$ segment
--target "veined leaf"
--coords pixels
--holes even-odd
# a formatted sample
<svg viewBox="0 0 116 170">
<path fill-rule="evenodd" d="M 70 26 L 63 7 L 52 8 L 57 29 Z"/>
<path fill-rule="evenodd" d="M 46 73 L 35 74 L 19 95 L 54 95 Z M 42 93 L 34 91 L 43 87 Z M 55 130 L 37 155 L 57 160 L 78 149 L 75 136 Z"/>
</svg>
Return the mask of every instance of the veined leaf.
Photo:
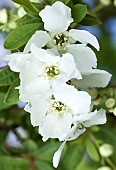
<svg viewBox="0 0 116 170">
<path fill-rule="evenodd" d="M 18 78 L 14 80 L 9 89 L 5 97 L 4 102 L 11 105 L 14 104 L 16 104 L 18 102 L 19 98 L 19 93 L 17 89 L 15 89 L 18 85 L 19 87 L 19 78 Z"/>
<path fill-rule="evenodd" d="M 1 156 L 0 159 L 0 170 L 28 170 L 29 168 L 29 164 L 27 160 L 26 159 L 16 158 L 11 158 L 7 156 Z"/>
<path fill-rule="evenodd" d="M 84 18 L 87 12 L 87 6 L 86 5 L 78 4 L 76 6 L 75 4 L 72 8 L 72 15 L 74 19 L 74 22 L 78 23 L 79 22 Z"/>
<path fill-rule="evenodd" d="M 57 0 L 45 0 L 45 2 L 49 5 L 51 5 L 57 1 Z M 65 4 L 66 4 L 71 0 L 58 0 L 60 1 L 64 3 Z"/>
<path fill-rule="evenodd" d="M 86 14 L 86 15 L 83 20 L 79 23 L 80 25 L 89 26 L 101 24 L 101 21 L 96 17 L 92 15 Z"/>
<path fill-rule="evenodd" d="M 19 20 L 18 25 L 25 25 L 35 23 L 40 23 L 40 18 L 39 17 L 37 18 L 32 17 L 26 14 L 27 15 L 25 15 Z"/>
<path fill-rule="evenodd" d="M 29 24 L 22 26 L 17 27 L 15 30 L 11 31 L 9 35 L 7 37 L 4 43 L 4 47 L 7 49 L 13 50 L 18 48 L 25 44 L 31 37 L 35 32 L 37 29 L 38 31 L 39 25 L 40 27 L 39 23 L 32 23 L 34 24 Z"/>
<path fill-rule="evenodd" d="M 11 85 L 14 80 L 16 79 L 17 75 L 17 73 L 12 72 L 9 67 L 7 67 L 1 70 L 0 71 L 0 86 L 6 86 Z"/>
<path fill-rule="evenodd" d="M 28 0 L 12 0 L 12 1 L 25 7 L 32 12 L 37 14 L 38 12 L 39 14 L 39 10 Z"/>
<path fill-rule="evenodd" d="M 0 92 L 0 111 L 5 109 L 9 108 L 9 105 L 5 103 L 3 103 L 6 93 L 4 92 Z"/>
<path fill-rule="evenodd" d="M 91 158 L 93 160 L 97 162 L 100 160 L 100 156 L 96 147 L 93 143 L 89 138 L 87 138 L 86 143 L 87 150 L 89 154 L 89 155 Z"/>
<path fill-rule="evenodd" d="M 55 170 L 52 168 L 53 167 L 48 164 L 48 163 L 40 161 L 36 161 L 35 164 L 37 168 L 37 169 L 42 170 Z"/>
</svg>

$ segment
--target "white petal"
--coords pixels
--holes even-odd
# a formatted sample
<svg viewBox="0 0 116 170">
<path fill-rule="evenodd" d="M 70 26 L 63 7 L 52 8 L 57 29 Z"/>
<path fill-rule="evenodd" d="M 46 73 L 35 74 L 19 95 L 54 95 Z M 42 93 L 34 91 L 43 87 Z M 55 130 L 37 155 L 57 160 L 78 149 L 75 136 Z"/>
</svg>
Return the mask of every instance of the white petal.
<svg viewBox="0 0 116 170">
<path fill-rule="evenodd" d="M 71 16 L 71 9 L 65 5 L 61 2 L 57 1 L 59 2 L 55 2 L 52 6 L 48 6 L 48 4 L 39 14 L 42 19 L 42 20 L 44 23 L 44 27 L 47 31 L 55 33 L 59 33 L 63 32 L 67 30 L 71 22 L 72 24 L 73 20 Z"/>
<path fill-rule="evenodd" d="M 89 32 L 84 30 L 79 30 L 73 29 L 69 31 L 69 36 L 73 38 L 73 39 L 78 41 L 84 44 L 90 44 L 96 48 L 98 51 L 99 49 L 99 45 L 98 41 L 95 36 L 90 33 Z"/>
<path fill-rule="evenodd" d="M 63 55 L 61 59 L 59 67 L 61 71 L 62 71 L 66 74 L 67 78 L 67 81 L 73 78 L 81 79 L 82 77 L 79 71 L 77 70 L 76 65 L 74 61 L 74 59 L 72 55 L 68 53 L 67 53 Z"/>
<path fill-rule="evenodd" d="M 43 121 L 46 114 L 48 108 L 48 104 L 47 101 L 39 97 L 41 96 L 38 95 L 34 95 L 31 101 L 31 108 L 28 103 L 28 106 L 27 104 L 24 110 L 30 113 L 31 115 L 31 124 L 34 126 L 39 126 L 42 121 Z"/>
<path fill-rule="evenodd" d="M 48 51 L 48 52 L 53 54 L 57 56 L 60 56 L 60 54 L 59 54 L 57 46 L 54 47 L 46 50 Z"/>
<path fill-rule="evenodd" d="M 30 39 L 26 45 L 24 49 L 24 53 L 28 53 L 30 50 L 30 48 L 31 44 L 35 44 L 36 46 L 41 48 L 42 47 L 43 47 L 51 40 L 50 36 L 46 31 L 42 31 L 40 30 L 41 31 L 36 31 L 35 33 Z"/>
<path fill-rule="evenodd" d="M 110 80 L 112 75 L 109 73 L 103 70 L 95 69 L 90 69 L 92 70 L 88 70 L 85 72 L 81 72 L 82 76 L 82 80 L 78 80 L 77 83 L 79 87 L 86 87 L 84 88 L 89 87 L 106 87 L 108 84 Z"/>
<path fill-rule="evenodd" d="M 6 55 L 4 58 L 4 60 L 9 61 L 8 65 L 9 65 L 11 70 L 15 72 L 20 72 L 21 68 L 22 68 L 25 61 L 30 55 L 31 54 L 25 55 L 22 53 L 14 53 L 12 54 Z"/>
<path fill-rule="evenodd" d="M 41 73 L 41 67 L 38 63 L 27 61 L 26 61 L 21 70 L 20 75 L 19 73 L 20 79 L 20 100 L 24 102 L 27 102 L 28 96 L 25 92 L 25 89 L 27 86 L 28 85 L 35 80 L 36 80 Z"/>
<path fill-rule="evenodd" d="M 23 88 L 21 92 L 20 90 L 21 95 L 20 93 L 20 100 L 23 101 L 28 102 L 30 98 L 31 95 L 36 94 L 40 95 L 42 97 L 47 98 L 51 96 L 52 95 L 52 91 L 50 87 L 50 82 L 46 79 L 43 77 L 38 77 L 38 78 L 34 80 L 28 84 L 24 87 L 19 87 L 22 88 Z"/>
<path fill-rule="evenodd" d="M 58 138 L 61 142 L 63 137 L 63 140 L 65 135 L 66 137 L 69 132 L 71 127 L 72 118 L 72 115 L 69 113 L 64 114 L 64 116 L 60 116 L 60 114 L 55 112 L 56 113 L 48 113 L 45 118 L 43 123 L 40 125 L 39 130 L 39 134 L 41 134 L 45 140 L 45 138 Z"/>
<path fill-rule="evenodd" d="M 90 119 L 95 116 L 98 112 L 96 109 L 94 112 L 86 113 L 88 112 L 78 115 L 74 116 L 73 119 L 73 123 L 77 122 L 81 122 L 86 121 Z"/>
<path fill-rule="evenodd" d="M 66 85 L 62 85 L 58 87 L 57 86 L 54 90 L 54 93 L 55 99 L 64 103 L 68 106 L 73 110 L 74 114 L 83 113 L 89 112 L 91 103 L 91 98 L 89 94 L 83 91 L 79 91 L 72 86 Z"/>
<path fill-rule="evenodd" d="M 80 72 L 85 72 L 83 71 L 87 72 L 85 71 L 89 70 L 93 68 L 96 68 L 97 64 L 97 61 L 95 53 L 91 50 L 91 48 L 84 46 L 86 45 L 80 44 L 75 44 L 71 45 L 68 45 L 67 48 L 67 52 L 73 55 L 77 68 Z"/>
<path fill-rule="evenodd" d="M 106 111 L 104 109 L 100 109 L 95 116 L 94 115 L 91 119 L 84 122 L 83 121 L 83 125 L 86 127 L 89 127 L 95 125 L 105 124 L 107 120 L 106 117 Z"/>
<path fill-rule="evenodd" d="M 51 65 L 59 61 L 60 59 L 60 57 L 59 56 L 55 56 L 47 52 L 48 51 L 37 47 L 33 44 L 31 46 L 31 51 L 37 59 L 38 60 L 41 62 L 48 64 L 46 65 Z"/>
<path fill-rule="evenodd" d="M 53 165 L 56 169 L 58 167 L 60 159 L 62 152 L 63 149 L 65 145 L 66 141 L 64 141 L 60 147 L 55 153 L 53 157 Z"/>
</svg>

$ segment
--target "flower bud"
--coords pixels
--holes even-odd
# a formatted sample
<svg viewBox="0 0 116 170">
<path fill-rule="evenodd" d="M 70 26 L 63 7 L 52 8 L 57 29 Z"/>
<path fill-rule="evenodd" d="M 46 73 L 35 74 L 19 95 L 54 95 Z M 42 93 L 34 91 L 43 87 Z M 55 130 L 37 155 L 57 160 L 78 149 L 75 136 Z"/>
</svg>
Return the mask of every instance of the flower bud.
<svg viewBox="0 0 116 170">
<path fill-rule="evenodd" d="M 113 153 L 113 149 L 112 145 L 108 144 L 104 144 L 99 147 L 99 151 L 102 157 L 108 157 L 112 155 Z"/>
<path fill-rule="evenodd" d="M 111 108 L 115 106 L 115 102 L 116 103 L 114 98 L 108 98 L 105 103 L 105 104 L 107 108 Z"/>
<path fill-rule="evenodd" d="M 39 3 L 39 0 L 30 0 L 30 2 Z"/>
<path fill-rule="evenodd" d="M 8 20 L 8 16 L 7 11 L 6 9 L 1 9 L 0 12 L 0 23 L 2 24 L 6 24 Z"/>
<path fill-rule="evenodd" d="M 93 101 L 94 100 L 97 98 L 98 94 L 98 90 L 93 88 L 89 88 L 87 91 L 90 95 Z"/>
<path fill-rule="evenodd" d="M 16 3 L 14 3 L 15 8 L 19 9 L 19 8 L 22 6 Z"/>
<path fill-rule="evenodd" d="M 113 113 L 116 117 L 116 106 L 113 110 Z"/>
<path fill-rule="evenodd" d="M 114 0 L 114 6 L 116 6 L 116 0 Z"/>
<path fill-rule="evenodd" d="M 21 19 L 26 13 L 24 9 L 22 8 L 24 7 L 20 7 L 18 10 L 18 15 Z"/>
<path fill-rule="evenodd" d="M 97 169 L 98 170 L 111 170 L 111 168 L 107 166 L 104 166 Z"/>
<path fill-rule="evenodd" d="M 10 29 L 15 29 L 17 25 L 16 22 L 11 22 L 13 23 L 9 23 L 8 26 Z"/>
<path fill-rule="evenodd" d="M 102 97 L 99 97 L 99 98 L 93 101 L 94 106 L 95 105 L 99 105 L 102 101 Z"/>
<path fill-rule="evenodd" d="M 100 3 L 104 6 L 106 6 L 110 5 L 111 1 L 112 0 L 100 0 Z"/>
</svg>

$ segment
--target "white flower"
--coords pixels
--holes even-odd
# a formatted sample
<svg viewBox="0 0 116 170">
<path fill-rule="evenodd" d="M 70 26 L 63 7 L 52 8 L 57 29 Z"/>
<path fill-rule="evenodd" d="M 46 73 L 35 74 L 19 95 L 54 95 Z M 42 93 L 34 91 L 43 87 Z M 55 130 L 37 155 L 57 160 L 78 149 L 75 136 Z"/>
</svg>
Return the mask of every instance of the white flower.
<svg viewBox="0 0 116 170">
<path fill-rule="evenodd" d="M 82 79 L 81 75 L 77 69 L 72 55 L 67 53 L 62 56 L 63 57 L 56 56 L 51 53 L 49 53 L 45 50 L 37 47 L 33 44 L 31 46 L 31 53 L 27 54 L 21 53 L 16 53 L 8 55 L 5 58 L 5 60 L 9 61 L 9 65 L 12 71 L 19 72 L 21 82 L 20 85 L 20 100 L 24 102 L 27 102 L 30 95 L 30 94 L 34 93 L 35 94 L 39 92 L 37 91 L 41 91 L 40 88 L 41 81 L 44 84 L 48 83 L 48 88 L 56 81 L 57 83 L 57 80 L 62 79 L 66 82 L 71 79 L 74 78 Z"/>
<path fill-rule="evenodd" d="M 44 119 L 41 123 L 39 122 L 38 124 L 34 123 L 32 124 L 35 126 L 39 125 L 39 132 L 43 137 L 44 142 L 50 138 L 57 138 L 61 141 L 64 141 L 71 129 L 71 126 L 73 122 L 73 118 L 74 116 L 79 114 L 88 113 L 90 109 L 91 102 L 91 98 L 89 94 L 85 92 L 81 91 L 77 91 L 73 86 L 71 86 L 64 84 L 63 83 L 61 87 L 60 85 L 53 89 L 53 93 L 52 96 L 48 97 L 37 95 L 32 96 L 30 101 L 28 105 L 26 106 L 25 110 L 31 113 L 31 119 L 36 120 L 30 122 L 36 122 L 40 120 L 41 119 L 37 120 L 40 116 L 44 117 Z M 44 111 L 41 111 L 41 108 L 44 104 Z M 42 101 L 43 99 L 43 104 L 39 104 L 39 101 Z"/>
<path fill-rule="evenodd" d="M 84 112 L 81 114 L 77 114 L 77 115 L 73 117 L 73 125 L 66 137 L 65 136 L 64 141 L 58 150 L 58 151 L 55 152 L 53 159 L 53 165 L 56 169 L 57 168 L 59 163 L 61 154 L 63 149 L 66 142 L 67 141 L 69 141 L 77 139 L 81 134 L 85 132 L 86 128 L 86 127 L 90 127 L 90 126 L 102 124 L 106 123 L 106 119 L 105 110 L 102 109 L 98 111 L 97 110 L 93 112 L 87 113 L 88 112 L 84 113 Z"/>
<path fill-rule="evenodd" d="M 111 74 L 107 72 L 100 70 L 96 70 L 97 65 L 97 61 L 95 53 L 87 46 L 87 44 L 91 44 L 93 46 L 98 50 L 99 50 L 99 44 L 95 36 L 94 36 L 87 31 L 83 30 L 81 30 L 71 29 L 68 33 L 67 29 L 70 25 L 70 24 L 73 20 L 71 17 L 71 9 L 63 4 L 62 2 L 57 2 L 50 6 L 46 6 L 39 14 L 42 19 L 44 23 L 44 28 L 49 32 L 43 31 L 38 31 L 34 34 L 25 47 L 24 52 L 26 53 L 30 51 L 30 47 L 33 42 L 36 46 L 43 48 L 45 45 L 49 48 L 48 50 L 56 55 L 60 55 L 67 52 L 73 55 L 74 59 L 78 69 L 83 77 L 82 81 L 79 81 L 79 85 L 82 82 L 82 86 L 103 87 L 105 87 L 109 82 L 111 78 Z M 78 41 L 82 44 L 73 44 L 77 42 Z M 90 81 L 86 81 L 86 78 L 87 80 L 89 76 Z M 94 84 L 90 83 L 94 81 Z M 97 77 L 95 81 L 95 79 L 96 75 Z"/>
<path fill-rule="evenodd" d="M 90 44 L 96 48 L 98 51 L 99 49 L 99 44 L 95 36 L 94 36 L 87 31 L 83 30 L 78 30 L 72 29 L 68 32 L 69 31 L 66 31 L 70 25 L 71 22 L 73 22 L 73 20 L 71 16 L 71 9 L 65 5 L 61 2 L 57 1 L 59 2 L 55 2 L 52 6 L 48 6 L 48 4 L 39 14 L 42 19 L 42 20 L 44 23 L 44 27 L 48 32 L 48 33 L 45 31 L 37 31 L 32 37 L 27 44 L 24 50 L 24 52 L 29 52 L 31 43 L 33 43 L 39 46 L 39 47 L 43 47 L 46 45 L 49 47 L 53 47 L 53 51 L 55 46 L 61 54 L 66 52 L 67 49 L 70 49 L 72 43 L 74 43 L 77 41 L 78 41 L 85 45 Z M 81 45 L 80 47 L 78 43 L 77 46 L 77 47 L 81 48 Z M 40 38 L 42 37 L 43 39 Z M 94 67 L 93 65 L 92 67 Z M 86 48 L 85 49 L 86 51 Z M 87 50 L 88 52 L 88 49 Z M 95 57 L 94 58 L 95 60 Z"/>
</svg>

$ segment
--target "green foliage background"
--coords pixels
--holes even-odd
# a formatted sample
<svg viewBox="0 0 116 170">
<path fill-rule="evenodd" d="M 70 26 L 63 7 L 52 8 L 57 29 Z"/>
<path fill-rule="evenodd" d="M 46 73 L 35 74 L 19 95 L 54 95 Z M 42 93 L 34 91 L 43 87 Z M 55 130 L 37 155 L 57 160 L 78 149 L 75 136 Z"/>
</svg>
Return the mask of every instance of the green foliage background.
<svg viewBox="0 0 116 170">
<path fill-rule="evenodd" d="M 22 109 L 18 108 L 17 104 L 18 100 L 18 90 L 15 89 L 19 84 L 18 74 L 14 73 L 7 67 L 0 71 L 0 170 L 53 170 L 52 163 L 52 158 L 55 151 L 59 148 L 60 144 L 57 140 L 50 139 L 47 143 L 42 142 L 41 137 L 38 133 L 38 128 L 33 128 L 30 122 L 30 115 Z M 116 119 L 112 112 L 107 114 L 107 124 L 102 126 L 89 128 L 83 135 L 76 140 L 69 143 L 67 143 L 62 155 L 60 164 L 57 170 L 97 170 L 97 168 L 103 165 L 111 166 L 112 170 L 116 170 L 116 130 Z M 99 28 L 101 32 L 101 36 L 99 40 L 101 48 L 101 52 L 96 52 L 98 57 L 98 67 L 107 69 L 113 76 L 110 86 L 115 94 L 116 84 L 116 47 L 112 44 L 111 37 L 105 29 L 104 24 L 107 19 L 112 16 L 116 16 L 116 8 L 112 5 L 109 6 L 98 11 L 91 9 L 87 5 L 83 3 L 79 0 L 60 0 L 71 7 L 72 11 L 72 15 L 74 19 L 74 23 L 70 26 L 73 28 L 82 26 L 91 26 L 99 24 Z M 23 6 L 27 14 L 22 18 L 17 20 L 17 28 L 11 31 L 7 37 L 4 44 L 5 48 L 14 51 L 23 51 L 24 46 L 36 30 L 43 28 L 42 22 L 37 13 L 47 4 L 52 4 L 57 0 L 45 0 L 43 4 L 32 3 L 28 0 L 12 0 L 15 2 Z M 103 159 L 100 155 L 99 150 L 99 146 L 105 143 L 108 143 L 112 145 L 114 149 L 114 152 L 110 159 Z M 15 134 L 17 138 L 20 142 L 20 147 L 12 147 L 6 143 L 6 137 L 11 131 Z M 22 127 L 25 131 L 27 135 L 26 139 L 23 138 L 17 130 L 18 127 Z M 104 107 L 107 109 L 103 102 L 96 107 Z M 108 87 L 102 94 L 108 97 L 107 95 Z M 96 1 L 96 6 L 100 4 Z M 102 91 L 104 89 L 97 89 Z M 116 99 L 116 97 L 114 94 L 114 98 Z"/>
</svg>

